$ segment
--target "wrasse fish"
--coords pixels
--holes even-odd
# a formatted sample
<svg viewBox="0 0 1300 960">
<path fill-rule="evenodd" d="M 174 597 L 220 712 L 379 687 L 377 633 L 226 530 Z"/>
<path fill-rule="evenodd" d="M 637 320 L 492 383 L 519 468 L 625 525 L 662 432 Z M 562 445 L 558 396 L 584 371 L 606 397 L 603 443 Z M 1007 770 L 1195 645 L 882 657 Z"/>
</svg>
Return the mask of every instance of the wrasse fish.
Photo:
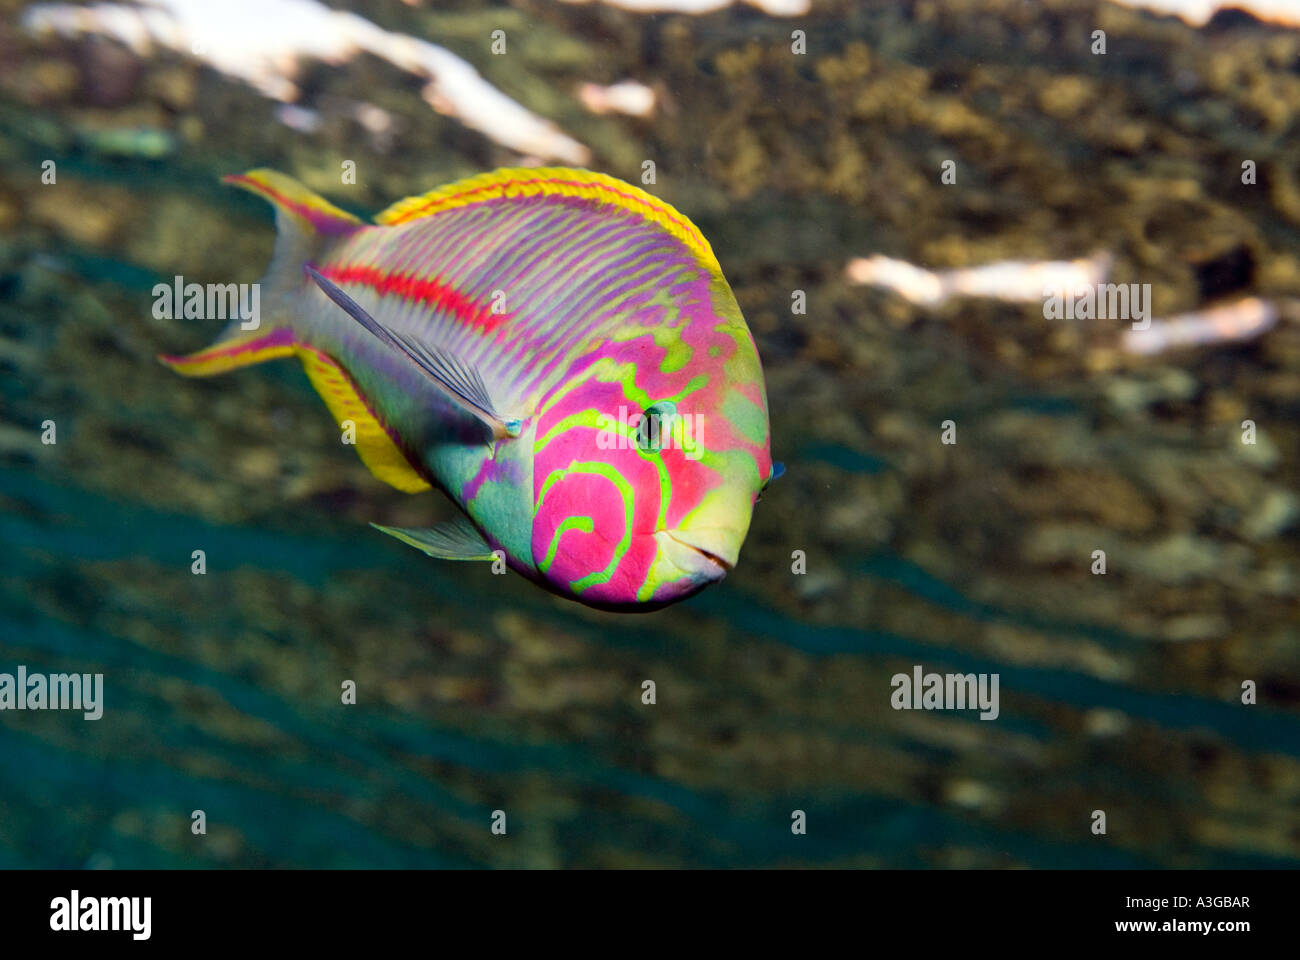
<svg viewBox="0 0 1300 960">
<path fill-rule="evenodd" d="M 213 346 L 188 356 L 160 358 L 183 375 L 204 376 L 295 354 L 338 423 L 354 425 L 358 454 L 376 477 L 407 493 L 442 488 L 464 515 L 430 529 L 377 528 L 435 557 L 464 560 L 503 560 L 518 573 L 562 596 L 605 609 L 651 609 L 679 600 L 720 579 L 735 565 L 759 494 L 773 475 L 764 379 L 754 341 L 709 244 L 689 220 L 663 201 L 614 178 L 581 169 L 501 169 L 400 201 L 366 224 L 274 170 L 254 170 L 225 180 L 267 198 L 276 211 L 278 238 L 269 271 L 261 282 L 262 324 L 250 333 L 233 322 Z"/>
</svg>

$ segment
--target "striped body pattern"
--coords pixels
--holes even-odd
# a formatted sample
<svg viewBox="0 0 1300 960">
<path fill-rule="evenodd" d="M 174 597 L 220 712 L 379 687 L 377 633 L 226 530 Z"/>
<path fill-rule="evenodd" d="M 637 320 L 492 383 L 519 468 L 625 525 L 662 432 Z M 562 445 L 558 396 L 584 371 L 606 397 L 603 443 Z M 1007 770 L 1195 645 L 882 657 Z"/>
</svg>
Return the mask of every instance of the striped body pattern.
<svg viewBox="0 0 1300 960">
<path fill-rule="evenodd" d="M 597 607 L 651 609 L 690 595 L 734 566 L 759 492 L 771 476 L 767 406 L 761 367 L 751 335 L 708 243 L 689 220 L 660 200 L 615 179 L 583 170 L 500 170 L 397 203 L 369 225 L 339 222 L 345 215 L 281 175 L 255 170 L 240 184 L 271 198 L 296 241 L 277 253 L 267 282 L 279 292 L 274 350 L 297 350 L 321 394 L 345 380 L 411 475 L 394 466 L 376 469 L 382 450 L 359 451 L 375 473 L 406 490 L 438 485 L 462 509 L 486 544 L 520 573 L 554 591 Z M 514 436 L 492 435 L 404 356 L 359 325 L 301 272 L 301 259 L 402 344 L 428 345 L 474 374 L 496 410 L 520 426 Z M 340 421 L 349 399 L 325 397 Z"/>
</svg>

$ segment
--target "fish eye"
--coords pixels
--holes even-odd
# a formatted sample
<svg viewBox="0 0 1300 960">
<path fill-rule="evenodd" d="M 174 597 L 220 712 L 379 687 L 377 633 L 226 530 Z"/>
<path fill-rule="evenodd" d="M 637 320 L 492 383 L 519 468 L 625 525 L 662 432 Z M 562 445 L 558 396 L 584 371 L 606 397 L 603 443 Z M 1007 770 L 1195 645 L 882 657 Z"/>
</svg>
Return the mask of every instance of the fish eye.
<svg viewBox="0 0 1300 960">
<path fill-rule="evenodd" d="M 662 400 L 647 408 L 638 421 L 636 436 L 638 449 L 647 453 L 659 452 L 666 439 L 671 439 L 672 424 L 676 414 L 676 404 L 670 400 Z"/>
</svg>

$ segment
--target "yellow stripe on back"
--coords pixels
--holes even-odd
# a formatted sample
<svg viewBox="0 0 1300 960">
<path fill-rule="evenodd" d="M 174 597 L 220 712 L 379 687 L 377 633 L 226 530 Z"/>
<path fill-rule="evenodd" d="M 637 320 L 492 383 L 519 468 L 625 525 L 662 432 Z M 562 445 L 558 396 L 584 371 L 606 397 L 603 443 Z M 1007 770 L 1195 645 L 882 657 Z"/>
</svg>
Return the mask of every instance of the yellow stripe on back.
<svg viewBox="0 0 1300 960">
<path fill-rule="evenodd" d="M 393 226 L 453 209 L 503 198 L 519 198 L 543 196 L 576 197 L 614 206 L 633 213 L 660 226 L 689 248 L 707 268 L 721 273 L 720 268 L 708 242 L 691 221 L 670 205 L 638 188 L 610 176 L 585 170 L 565 168 L 508 168 L 480 175 L 439 188 L 427 194 L 400 200 L 376 216 L 375 223 Z"/>
<path fill-rule="evenodd" d="M 430 483 L 417 472 L 358 393 L 351 379 L 331 357 L 301 343 L 295 349 L 313 386 L 324 401 L 341 428 L 346 420 L 354 423 L 356 449 L 362 461 L 375 477 L 404 492 L 415 493 L 430 489 Z"/>
</svg>

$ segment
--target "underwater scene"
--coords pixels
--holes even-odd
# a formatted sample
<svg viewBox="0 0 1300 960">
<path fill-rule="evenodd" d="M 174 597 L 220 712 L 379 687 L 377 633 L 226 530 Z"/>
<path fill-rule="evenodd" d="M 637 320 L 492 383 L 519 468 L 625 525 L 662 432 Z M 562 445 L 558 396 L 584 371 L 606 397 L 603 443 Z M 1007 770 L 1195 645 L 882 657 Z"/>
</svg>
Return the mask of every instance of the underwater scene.
<svg viewBox="0 0 1300 960">
<path fill-rule="evenodd" d="M 117 0 L 83 3 L 0 0 L 0 868 L 1296 868 L 1300 857 L 1300 6 L 1288 0 L 566 0 Z"/>
</svg>

